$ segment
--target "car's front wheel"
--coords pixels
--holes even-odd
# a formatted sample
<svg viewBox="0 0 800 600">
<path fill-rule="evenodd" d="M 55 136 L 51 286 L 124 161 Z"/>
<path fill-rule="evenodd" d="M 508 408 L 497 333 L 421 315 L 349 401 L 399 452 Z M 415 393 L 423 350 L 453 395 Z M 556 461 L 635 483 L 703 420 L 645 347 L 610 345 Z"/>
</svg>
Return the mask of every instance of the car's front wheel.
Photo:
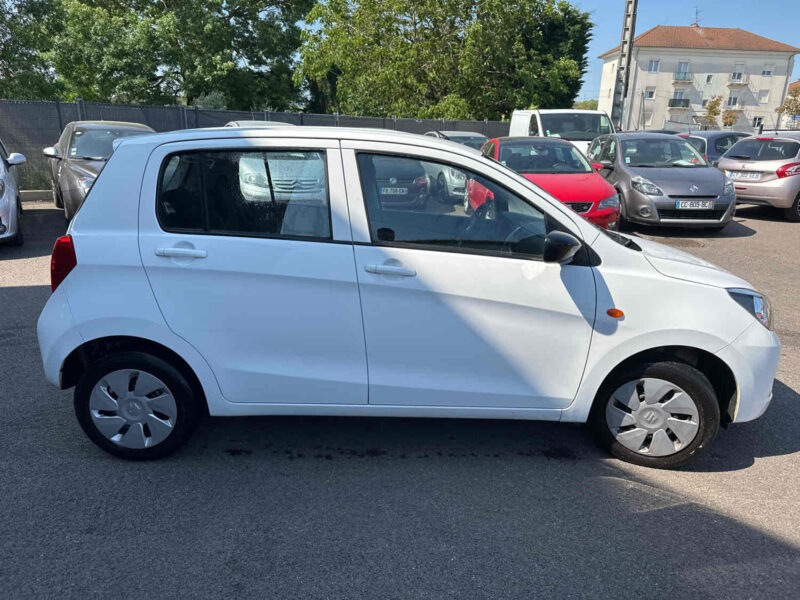
<svg viewBox="0 0 800 600">
<path fill-rule="evenodd" d="M 55 182 L 51 182 L 51 187 L 53 199 L 54 204 L 56 208 L 63 208 L 63 204 L 60 192 Z"/>
<path fill-rule="evenodd" d="M 800 222 L 800 194 L 799 192 L 793 203 L 790 207 L 785 209 L 784 212 L 785 217 L 788 221 L 795 222 Z"/>
<path fill-rule="evenodd" d="M 598 394 L 590 418 L 591 425 L 600 444 L 620 459 L 639 465 L 658 468 L 674 468 L 690 462 L 706 451 L 716 437 L 720 423 L 719 405 L 713 388 L 705 375 L 690 365 L 669 361 L 641 365 L 619 374 L 605 383 Z"/>
<path fill-rule="evenodd" d="M 171 453 L 186 441 L 194 430 L 201 413 L 197 399 L 186 379 L 178 369 L 163 359 L 143 352 L 127 351 L 108 356 L 90 365 L 79 381 L 74 394 L 74 406 L 77 418 L 86 435 L 103 450 L 120 457 L 135 460 L 147 460 L 159 458 Z"/>
</svg>

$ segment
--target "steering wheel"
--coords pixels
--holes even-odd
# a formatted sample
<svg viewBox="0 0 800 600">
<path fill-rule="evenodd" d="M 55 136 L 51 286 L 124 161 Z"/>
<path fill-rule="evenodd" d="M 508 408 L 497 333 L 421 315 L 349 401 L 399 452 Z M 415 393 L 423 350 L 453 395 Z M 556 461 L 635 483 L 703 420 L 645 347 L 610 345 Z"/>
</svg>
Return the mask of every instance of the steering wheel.
<svg viewBox="0 0 800 600">
<path fill-rule="evenodd" d="M 495 218 L 496 214 L 496 208 L 494 199 L 488 199 L 479 206 L 475 210 L 460 233 L 458 239 L 458 247 L 461 247 L 463 239 L 473 230 L 478 226 L 479 221 L 484 220 L 490 220 Z"/>
</svg>

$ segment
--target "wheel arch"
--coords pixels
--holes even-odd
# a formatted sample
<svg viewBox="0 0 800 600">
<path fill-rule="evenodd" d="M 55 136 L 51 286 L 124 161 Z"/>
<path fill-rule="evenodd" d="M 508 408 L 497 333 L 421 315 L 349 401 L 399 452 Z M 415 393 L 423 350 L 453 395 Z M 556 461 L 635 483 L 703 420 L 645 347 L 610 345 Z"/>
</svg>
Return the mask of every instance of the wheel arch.
<svg viewBox="0 0 800 600">
<path fill-rule="evenodd" d="M 89 365 L 100 358 L 113 353 L 128 351 L 139 351 L 151 354 L 168 362 L 180 371 L 186 379 L 196 396 L 201 402 L 206 415 L 209 411 L 205 391 L 195 371 L 186 359 L 172 349 L 158 342 L 148 339 L 134 336 L 122 335 L 116 335 L 93 339 L 84 343 L 72 350 L 62 363 L 61 372 L 61 388 L 65 389 L 75 386 Z"/>
<path fill-rule="evenodd" d="M 600 393 L 604 388 L 607 382 L 619 374 L 639 364 L 666 361 L 676 361 L 695 367 L 707 377 L 713 388 L 719 404 L 722 422 L 724 426 L 731 422 L 735 414 L 738 401 L 738 383 L 732 370 L 724 361 L 711 352 L 697 347 L 678 345 L 666 345 L 642 350 L 627 357 L 610 370 L 595 391 L 591 406 L 598 402 Z"/>
</svg>

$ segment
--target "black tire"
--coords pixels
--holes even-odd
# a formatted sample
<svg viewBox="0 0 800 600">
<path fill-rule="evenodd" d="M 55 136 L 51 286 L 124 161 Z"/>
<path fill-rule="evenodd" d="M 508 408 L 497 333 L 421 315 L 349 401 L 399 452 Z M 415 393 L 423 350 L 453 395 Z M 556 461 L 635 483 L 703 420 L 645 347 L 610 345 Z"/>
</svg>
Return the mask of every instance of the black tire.
<svg viewBox="0 0 800 600">
<path fill-rule="evenodd" d="M 800 222 L 800 194 L 799 192 L 791 207 L 784 209 L 784 215 L 787 220 L 791 222 Z"/>
<path fill-rule="evenodd" d="M 23 245 L 24 241 L 24 237 L 22 223 L 22 212 L 21 203 L 18 199 L 18 206 L 17 229 L 17 233 L 13 239 L 9 243 L 10 245 L 15 246 L 19 246 Z"/>
<path fill-rule="evenodd" d="M 63 201 L 58 186 L 53 182 L 51 185 L 54 204 L 56 208 L 63 208 Z"/>
<path fill-rule="evenodd" d="M 630 231 L 631 229 L 631 223 L 625 216 L 625 202 L 624 197 L 621 191 L 617 190 L 619 201 L 619 217 L 618 222 L 617 231 L 621 232 Z"/>
<path fill-rule="evenodd" d="M 712 444 L 719 430 L 720 424 L 720 408 L 715 392 L 706 376 L 697 369 L 684 363 L 665 361 L 664 362 L 646 363 L 620 373 L 605 382 L 598 393 L 589 418 L 589 423 L 595 438 L 599 445 L 621 460 L 646 467 L 665 469 L 681 467 L 701 456 Z M 615 438 L 606 422 L 606 405 L 611 396 L 618 388 L 626 383 L 644 377 L 662 379 L 674 384 L 683 389 L 694 401 L 698 414 L 698 429 L 694 439 L 678 452 L 665 456 L 648 456 L 631 450 L 623 445 Z"/>
<path fill-rule="evenodd" d="M 447 187 L 445 177 L 443 173 L 439 173 L 437 180 L 437 198 L 440 203 L 445 204 L 448 202 L 448 198 Z"/>
<path fill-rule="evenodd" d="M 169 455 L 184 443 L 191 435 L 196 427 L 202 412 L 200 401 L 194 394 L 190 385 L 178 369 L 165 360 L 147 353 L 136 351 L 123 351 L 103 358 L 90 365 L 83 374 L 75 389 L 74 396 L 74 409 L 79 423 L 86 434 L 96 445 L 111 454 L 129 460 L 153 460 Z M 110 373 L 122 369 L 134 369 L 151 374 L 159 379 L 168 387 L 177 408 L 177 414 L 172 430 L 164 440 L 154 446 L 140 449 L 121 446 L 101 433 L 93 421 L 90 411 L 90 398 L 96 383 Z"/>
</svg>

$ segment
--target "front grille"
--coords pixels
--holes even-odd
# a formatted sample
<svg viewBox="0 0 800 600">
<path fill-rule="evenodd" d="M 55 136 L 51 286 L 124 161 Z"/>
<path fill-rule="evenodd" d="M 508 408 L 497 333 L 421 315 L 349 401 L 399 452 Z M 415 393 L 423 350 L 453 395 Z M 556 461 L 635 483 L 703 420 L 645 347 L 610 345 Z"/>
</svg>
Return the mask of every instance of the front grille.
<svg viewBox="0 0 800 600">
<path fill-rule="evenodd" d="M 718 196 L 711 195 L 669 195 L 670 198 L 678 199 L 699 200 L 703 200 L 714 199 Z"/>
<path fill-rule="evenodd" d="M 317 189 L 320 185 L 320 180 L 317 178 L 300 178 L 296 179 L 273 179 L 272 182 L 275 190 L 284 191 L 307 191 Z"/>
<path fill-rule="evenodd" d="M 721 220 L 726 210 L 691 210 L 659 209 L 658 211 L 660 218 L 665 219 L 705 220 L 712 220 L 717 221 Z"/>
<path fill-rule="evenodd" d="M 593 202 L 567 202 L 566 204 L 576 212 L 579 213 L 583 213 L 587 212 L 591 209 Z"/>
</svg>

